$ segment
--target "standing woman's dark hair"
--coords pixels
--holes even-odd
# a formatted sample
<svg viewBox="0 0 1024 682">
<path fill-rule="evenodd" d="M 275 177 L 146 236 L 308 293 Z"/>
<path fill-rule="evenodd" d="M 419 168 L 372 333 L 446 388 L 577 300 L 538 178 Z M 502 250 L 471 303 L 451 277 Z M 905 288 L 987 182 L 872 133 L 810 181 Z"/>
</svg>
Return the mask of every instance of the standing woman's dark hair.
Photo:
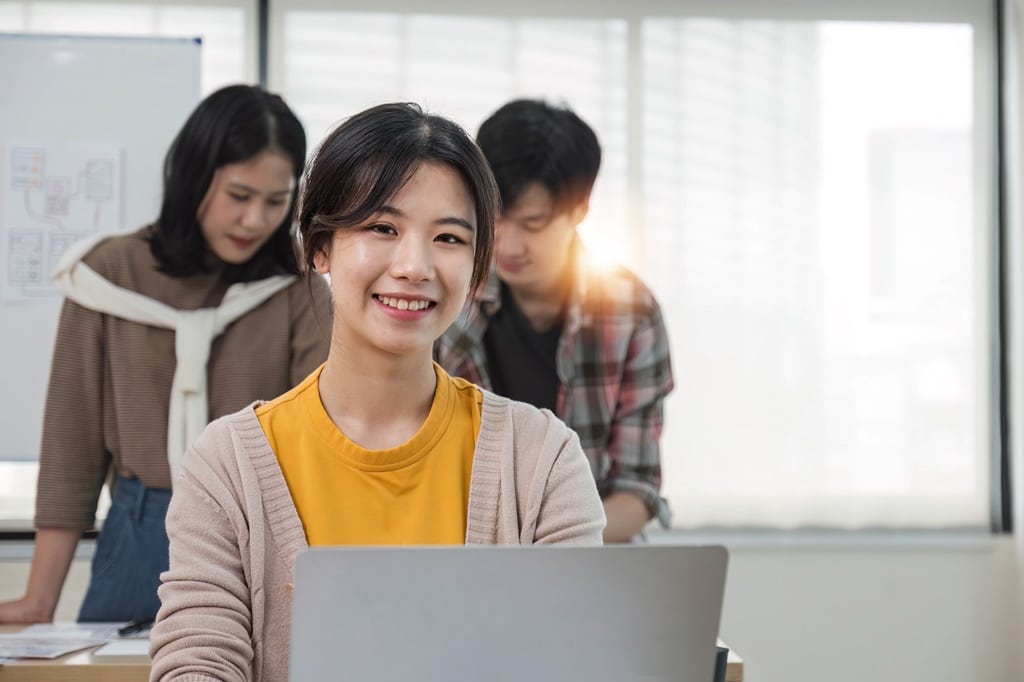
<svg viewBox="0 0 1024 682">
<path fill-rule="evenodd" d="M 163 175 L 163 201 L 150 247 L 163 272 L 175 277 L 185 277 L 207 270 L 207 246 L 196 215 L 218 168 L 250 159 L 265 151 L 278 151 L 292 161 L 296 182 L 289 210 L 273 235 L 251 259 L 242 264 L 225 264 L 224 277 L 228 282 L 246 282 L 281 274 L 298 274 L 299 270 L 290 233 L 298 191 L 298 182 L 305 164 L 306 140 L 301 123 L 281 98 L 257 86 L 232 85 L 211 93 L 192 113 L 173 142 L 165 159 Z"/>
<path fill-rule="evenodd" d="M 329 134 L 317 149 L 306 176 L 298 216 L 298 227 L 306 267 L 313 273 L 313 256 L 327 247 L 335 231 L 352 227 L 368 220 L 401 188 L 424 162 L 442 163 L 456 170 L 465 182 L 474 202 L 477 228 L 471 289 L 476 290 L 488 276 L 492 248 L 494 218 L 500 203 L 496 184 L 485 158 L 471 137 L 457 124 L 448 119 L 426 113 L 415 103 L 394 103 L 376 106 L 351 117 Z"/>
</svg>

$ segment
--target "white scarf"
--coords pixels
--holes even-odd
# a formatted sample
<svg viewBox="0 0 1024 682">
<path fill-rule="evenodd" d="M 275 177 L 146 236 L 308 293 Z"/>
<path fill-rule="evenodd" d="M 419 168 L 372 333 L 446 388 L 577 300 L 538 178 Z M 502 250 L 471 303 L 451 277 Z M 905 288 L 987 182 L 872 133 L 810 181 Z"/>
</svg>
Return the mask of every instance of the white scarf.
<svg viewBox="0 0 1024 682">
<path fill-rule="evenodd" d="M 141 294 L 115 285 L 87 266 L 81 259 L 99 243 L 112 235 L 100 235 L 74 243 L 63 255 L 51 279 L 56 288 L 71 300 L 86 308 L 137 323 L 175 330 L 176 367 L 171 390 L 167 429 L 167 457 L 173 482 L 187 446 L 195 440 L 206 425 L 208 417 L 207 365 L 212 341 L 234 321 L 292 283 L 296 276 L 276 276 L 257 281 L 231 285 L 227 290 L 219 307 L 190 310 L 178 310 Z"/>
</svg>

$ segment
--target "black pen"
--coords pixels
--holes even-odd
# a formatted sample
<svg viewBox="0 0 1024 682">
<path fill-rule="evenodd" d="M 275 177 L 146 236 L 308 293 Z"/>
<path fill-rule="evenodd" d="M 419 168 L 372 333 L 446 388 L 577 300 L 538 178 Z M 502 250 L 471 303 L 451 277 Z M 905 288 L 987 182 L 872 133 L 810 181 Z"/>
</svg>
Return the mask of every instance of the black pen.
<svg viewBox="0 0 1024 682">
<path fill-rule="evenodd" d="M 125 625 L 117 629 L 117 634 L 122 637 L 138 633 L 148 629 L 153 625 L 153 620 L 146 620 L 144 621 L 132 621 Z"/>
</svg>

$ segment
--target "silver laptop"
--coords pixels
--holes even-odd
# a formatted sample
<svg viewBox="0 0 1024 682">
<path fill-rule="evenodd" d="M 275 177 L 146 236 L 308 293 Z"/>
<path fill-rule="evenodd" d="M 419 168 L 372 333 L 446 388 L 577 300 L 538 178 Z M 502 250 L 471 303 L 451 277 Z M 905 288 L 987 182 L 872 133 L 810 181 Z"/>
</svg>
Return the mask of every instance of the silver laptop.
<svg viewBox="0 0 1024 682">
<path fill-rule="evenodd" d="M 728 554 L 722 546 L 629 546 L 580 548 L 557 547 L 452 547 L 312 548 L 299 554 L 296 565 L 291 640 L 290 681 L 299 682 L 330 680 L 358 682 L 575 682 L 620 682 L 631 681 L 712 682 Z"/>
</svg>

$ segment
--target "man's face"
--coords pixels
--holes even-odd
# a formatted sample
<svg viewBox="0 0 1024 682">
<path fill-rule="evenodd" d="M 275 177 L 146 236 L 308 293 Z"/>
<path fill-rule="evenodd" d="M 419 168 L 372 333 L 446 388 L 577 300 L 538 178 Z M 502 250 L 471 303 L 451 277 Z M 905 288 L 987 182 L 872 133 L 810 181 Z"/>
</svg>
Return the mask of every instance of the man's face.
<svg viewBox="0 0 1024 682">
<path fill-rule="evenodd" d="M 536 297 L 556 293 L 568 270 L 570 250 L 579 223 L 585 214 L 585 203 L 572 210 L 558 212 L 551 193 L 539 183 L 531 183 L 495 222 L 495 259 L 498 276 L 516 293 Z"/>
</svg>

